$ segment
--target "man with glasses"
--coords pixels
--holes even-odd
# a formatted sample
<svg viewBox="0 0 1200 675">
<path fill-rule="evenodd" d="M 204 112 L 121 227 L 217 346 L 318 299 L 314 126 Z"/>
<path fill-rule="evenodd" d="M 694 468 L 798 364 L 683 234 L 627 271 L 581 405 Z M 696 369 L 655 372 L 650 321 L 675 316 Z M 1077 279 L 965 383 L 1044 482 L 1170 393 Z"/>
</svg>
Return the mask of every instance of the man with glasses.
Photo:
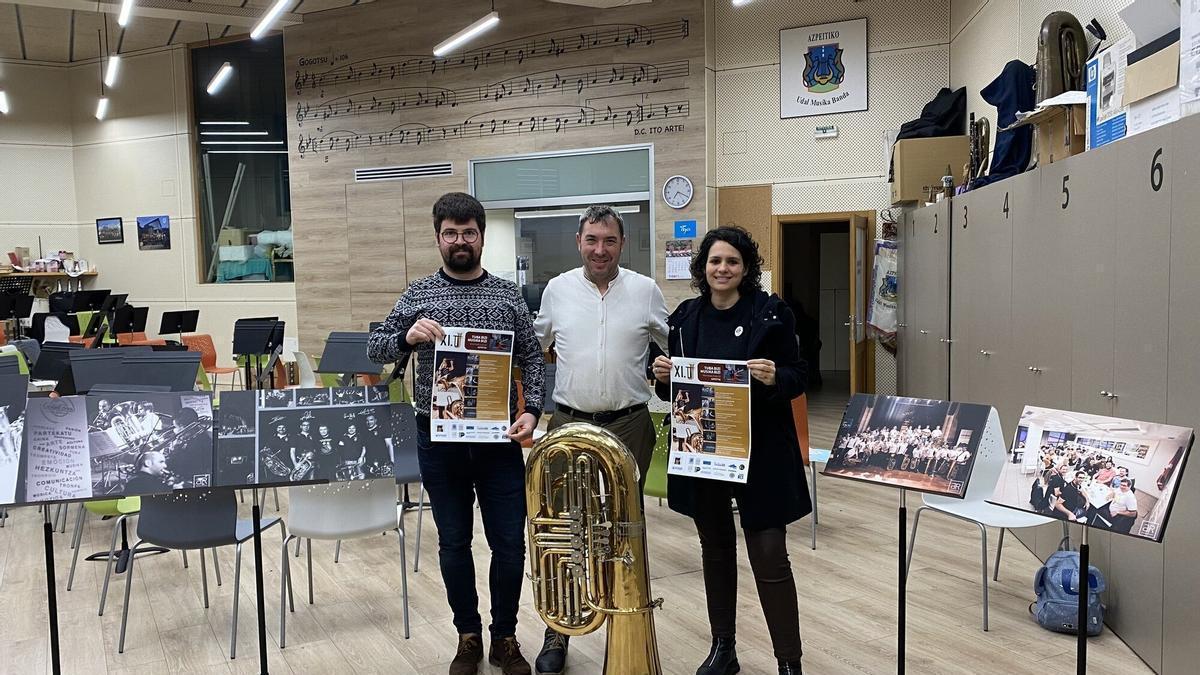
<svg viewBox="0 0 1200 675">
<path fill-rule="evenodd" d="M 449 668 L 451 675 L 475 674 L 483 655 L 472 549 L 473 503 L 477 498 L 492 559 L 489 577 L 492 616 L 489 661 L 506 675 L 527 675 L 532 671 L 515 638 L 518 605 L 523 584 L 525 543 L 525 505 L 524 464 L 520 442 L 531 437 L 541 415 L 544 381 L 544 360 L 526 304 L 516 284 L 488 274 L 481 266 L 486 214 L 478 201 L 463 192 L 443 195 L 433 207 L 434 232 L 444 265 L 437 273 L 411 282 L 387 319 L 371 333 L 367 352 L 374 362 L 386 363 L 404 359 L 416 351 L 417 367 L 415 401 L 418 418 L 418 457 L 424 485 L 429 495 L 439 536 L 439 563 L 459 638 L 457 652 Z M 526 408 L 507 431 L 507 440 L 500 443 L 431 442 L 429 415 L 435 370 L 433 359 L 436 344 L 445 336 L 442 326 L 513 331 L 513 359 L 522 372 Z M 510 388 L 510 409 L 516 412 L 516 387 Z"/>
</svg>

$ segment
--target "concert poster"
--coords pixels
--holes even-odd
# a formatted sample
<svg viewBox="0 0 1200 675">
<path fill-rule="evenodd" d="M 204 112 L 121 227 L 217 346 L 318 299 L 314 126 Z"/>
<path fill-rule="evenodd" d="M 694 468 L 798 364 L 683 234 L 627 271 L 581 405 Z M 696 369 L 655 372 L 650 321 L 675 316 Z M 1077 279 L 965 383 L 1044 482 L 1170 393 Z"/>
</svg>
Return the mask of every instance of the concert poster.
<svg viewBox="0 0 1200 675">
<path fill-rule="evenodd" d="M 20 474 L 28 383 L 28 376 L 14 374 L 12 375 L 0 375 L 0 504 L 15 504 L 18 479 Z"/>
<path fill-rule="evenodd" d="M 672 362 L 671 393 L 671 436 L 668 469 L 669 474 L 745 483 L 749 473 L 751 435 L 750 375 L 746 361 L 716 361 L 673 357 Z"/>
<path fill-rule="evenodd" d="M 444 442 L 510 442 L 505 434 L 511 423 L 509 396 L 511 384 L 513 332 L 507 331 L 444 327 L 445 336 L 435 348 L 433 381 L 430 408 L 430 440 Z"/>
</svg>

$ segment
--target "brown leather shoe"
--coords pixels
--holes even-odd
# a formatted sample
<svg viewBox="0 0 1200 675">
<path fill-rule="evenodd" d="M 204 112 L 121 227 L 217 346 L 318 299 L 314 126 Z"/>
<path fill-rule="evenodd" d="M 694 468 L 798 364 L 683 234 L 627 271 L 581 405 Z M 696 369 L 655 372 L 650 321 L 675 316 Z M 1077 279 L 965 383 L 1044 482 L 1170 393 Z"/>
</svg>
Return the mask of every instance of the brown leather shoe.
<svg viewBox="0 0 1200 675">
<path fill-rule="evenodd" d="M 532 671 L 529 663 L 521 653 L 520 646 L 515 637 L 506 637 L 499 639 L 493 639 L 489 655 L 489 663 L 494 666 L 500 667 L 504 675 L 531 675 Z"/>
<path fill-rule="evenodd" d="M 481 661 L 483 656 L 482 640 L 480 634 L 464 634 L 459 636 L 459 642 L 456 655 L 450 664 L 449 675 L 475 675 L 478 671 L 478 665 Z"/>
</svg>

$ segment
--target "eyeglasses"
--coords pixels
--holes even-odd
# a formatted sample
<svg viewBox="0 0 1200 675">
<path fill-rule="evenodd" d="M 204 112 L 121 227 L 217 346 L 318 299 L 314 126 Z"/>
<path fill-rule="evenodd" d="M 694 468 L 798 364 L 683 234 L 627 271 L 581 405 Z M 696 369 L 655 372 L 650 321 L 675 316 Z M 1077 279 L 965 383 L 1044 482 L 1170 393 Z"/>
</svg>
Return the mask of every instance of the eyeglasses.
<svg viewBox="0 0 1200 675">
<path fill-rule="evenodd" d="M 450 230 L 443 230 L 440 234 L 441 239 L 446 243 L 454 243 L 460 240 L 466 243 L 474 243 L 480 238 L 480 232 L 477 230 L 468 230 L 461 232 Z"/>
</svg>

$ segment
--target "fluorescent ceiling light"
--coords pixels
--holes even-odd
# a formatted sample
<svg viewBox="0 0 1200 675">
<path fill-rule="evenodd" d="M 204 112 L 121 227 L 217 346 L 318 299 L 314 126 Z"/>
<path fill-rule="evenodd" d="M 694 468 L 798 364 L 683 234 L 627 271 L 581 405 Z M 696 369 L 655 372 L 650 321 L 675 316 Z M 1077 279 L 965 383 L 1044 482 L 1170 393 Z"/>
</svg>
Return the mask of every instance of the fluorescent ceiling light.
<svg viewBox="0 0 1200 675">
<path fill-rule="evenodd" d="M 276 0 L 276 1 L 251 32 L 251 39 L 259 39 L 264 33 L 270 29 L 279 16 L 292 0 Z"/>
<path fill-rule="evenodd" d="M 201 145 L 280 145 L 284 143 L 283 139 L 273 141 L 202 141 Z"/>
<path fill-rule="evenodd" d="M 568 217 L 573 217 L 577 218 L 582 216 L 585 211 L 579 210 L 545 210 L 541 211 L 519 211 L 514 213 L 514 218 L 522 219 L 541 218 Z M 636 205 L 617 207 L 613 209 L 619 213 L 638 213 L 641 211 L 640 206 Z"/>
<path fill-rule="evenodd" d="M 123 0 L 118 17 L 118 26 L 125 27 L 129 21 L 133 4 L 133 0 Z"/>
<path fill-rule="evenodd" d="M 232 74 L 233 69 L 230 63 L 226 60 L 221 66 L 211 80 L 206 89 L 208 95 L 214 95 L 221 89 Z"/>
<path fill-rule="evenodd" d="M 250 123 L 247 121 L 203 121 L 198 123 L 201 125 L 239 125 L 248 126 Z"/>
<path fill-rule="evenodd" d="M 751 0 L 732 0 L 732 5 L 736 7 L 746 5 L 753 1 Z"/>
<path fill-rule="evenodd" d="M 6 92 L 4 90 L 0 90 L 0 114 L 8 114 L 10 109 L 8 100 Z"/>
<path fill-rule="evenodd" d="M 206 136 L 264 136 L 268 135 L 268 131 L 201 131 L 199 135 Z"/>
<path fill-rule="evenodd" d="M 108 57 L 108 62 L 104 79 L 105 86 L 112 88 L 116 82 L 119 71 L 121 61 L 121 57 L 118 55 L 113 55 Z"/>
<path fill-rule="evenodd" d="M 205 154 L 287 154 L 288 150 L 207 150 Z"/>
<path fill-rule="evenodd" d="M 450 52 L 499 23 L 499 12 L 493 11 L 453 35 L 437 45 L 433 51 L 434 55 L 440 57 Z"/>
<path fill-rule="evenodd" d="M 109 99 L 106 97 L 100 97 L 98 101 L 95 116 L 99 120 L 103 120 L 106 116 L 109 103 Z"/>
</svg>

